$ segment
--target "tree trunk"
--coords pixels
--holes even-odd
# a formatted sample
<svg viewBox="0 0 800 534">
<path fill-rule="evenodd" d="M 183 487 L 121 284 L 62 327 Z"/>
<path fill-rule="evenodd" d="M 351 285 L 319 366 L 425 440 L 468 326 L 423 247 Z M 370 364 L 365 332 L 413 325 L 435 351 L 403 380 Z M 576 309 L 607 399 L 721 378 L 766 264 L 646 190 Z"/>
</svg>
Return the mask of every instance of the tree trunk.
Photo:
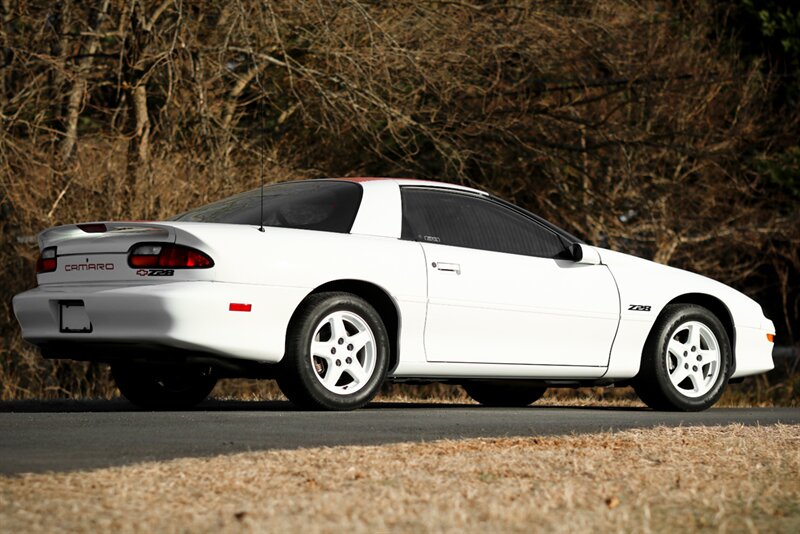
<svg viewBox="0 0 800 534">
<path fill-rule="evenodd" d="M 96 33 L 109 7 L 110 0 L 102 0 L 99 5 L 90 24 L 93 35 L 89 36 L 84 55 L 77 62 L 72 86 L 68 96 L 64 126 L 64 134 L 59 153 L 61 166 L 66 166 L 73 154 L 77 139 L 78 122 L 88 85 L 86 79 L 86 73 L 92 62 L 92 56 L 96 53 L 99 43 Z"/>
<path fill-rule="evenodd" d="M 10 22 L 13 18 L 11 0 L 2 0 L 0 6 L 2 9 L 2 28 L 0 28 L 2 35 L 2 42 L 0 42 L 3 57 L 0 57 L 0 63 L 4 64 L 11 59 L 11 52 L 6 52 L 10 50 L 11 40 L 9 35 L 11 27 Z M 6 73 L 12 71 L 7 64 L 0 72 L 0 115 L 2 115 L 8 101 L 8 90 L 6 82 Z"/>
<path fill-rule="evenodd" d="M 70 18 L 73 8 L 70 0 L 59 0 L 53 3 L 53 12 L 51 16 L 53 32 L 54 36 L 51 43 L 51 55 L 54 59 L 56 64 L 55 68 L 51 69 L 50 82 L 50 100 L 55 103 L 64 101 L 61 97 L 64 93 L 64 88 L 66 81 L 65 74 L 68 68 L 67 60 L 69 41 Z M 63 122 L 65 111 L 64 106 L 54 105 L 50 107 L 52 121 L 59 127 Z"/>
<path fill-rule="evenodd" d="M 124 40 L 123 74 L 132 112 L 128 134 L 129 142 L 127 160 L 127 186 L 128 194 L 132 199 L 135 195 L 138 185 L 145 183 L 152 179 L 150 145 L 150 134 L 151 126 L 147 98 L 147 70 L 152 67 L 154 59 L 147 57 L 146 52 L 152 41 L 156 23 L 168 7 L 173 4 L 171 0 L 164 0 L 155 10 L 149 18 L 146 16 L 144 3 L 133 2 L 125 25 L 127 34 Z M 143 214 L 146 218 L 151 216 L 153 199 L 151 195 L 146 200 Z"/>
<path fill-rule="evenodd" d="M 149 142 L 150 124 L 148 112 L 146 85 L 142 82 L 131 90 L 131 101 L 133 106 L 135 125 L 134 135 L 132 139 L 132 146 L 137 156 L 138 164 L 143 167 L 148 167 L 150 162 Z"/>
</svg>

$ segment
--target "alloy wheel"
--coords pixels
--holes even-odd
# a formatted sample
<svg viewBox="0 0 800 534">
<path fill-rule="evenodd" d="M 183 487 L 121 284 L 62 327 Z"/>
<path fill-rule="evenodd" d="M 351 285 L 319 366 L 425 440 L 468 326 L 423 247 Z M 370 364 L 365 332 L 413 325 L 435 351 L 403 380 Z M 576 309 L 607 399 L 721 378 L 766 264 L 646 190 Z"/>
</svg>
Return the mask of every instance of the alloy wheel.
<svg viewBox="0 0 800 534">
<path fill-rule="evenodd" d="M 698 321 L 688 321 L 679 325 L 674 331 L 667 345 L 666 358 L 666 366 L 670 381 L 675 389 L 684 396 L 692 398 L 697 398 L 706 394 L 715 386 L 720 370 L 720 350 L 717 338 L 708 326 Z"/>
<path fill-rule="evenodd" d="M 352 311 L 340 310 L 329 314 L 316 325 L 309 352 L 314 373 L 317 379 L 328 391 L 340 395 L 349 395 L 363 388 L 373 375 L 376 365 L 376 343 L 374 334 L 365 320 Z"/>
</svg>

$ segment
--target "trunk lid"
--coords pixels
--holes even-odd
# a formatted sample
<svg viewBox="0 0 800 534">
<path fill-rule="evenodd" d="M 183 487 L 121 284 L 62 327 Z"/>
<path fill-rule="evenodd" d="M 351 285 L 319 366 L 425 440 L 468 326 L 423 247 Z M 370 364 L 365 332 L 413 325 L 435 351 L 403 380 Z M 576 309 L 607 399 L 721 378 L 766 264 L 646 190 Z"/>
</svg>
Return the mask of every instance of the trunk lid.
<svg viewBox="0 0 800 534">
<path fill-rule="evenodd" d="M 176 239 L 176 229 L 167 224 L 144 222 L 98 222 L 92 223 L 59 226 L 42 232 L 38 237 L 40 249 L 56 247 L 57 268 L 54 272 L 38 274 L 39 285 L 67 283 L 122 282 L 142 282 L 173 281 L 177 279 L 197 279 L 196 274 L 183 276 L 179 270 L 172 271 L 148 269 L 136 269 L 128 266 L 128 253 L 135 244 L 144 243 L 174 243 Z"/>
</svg>

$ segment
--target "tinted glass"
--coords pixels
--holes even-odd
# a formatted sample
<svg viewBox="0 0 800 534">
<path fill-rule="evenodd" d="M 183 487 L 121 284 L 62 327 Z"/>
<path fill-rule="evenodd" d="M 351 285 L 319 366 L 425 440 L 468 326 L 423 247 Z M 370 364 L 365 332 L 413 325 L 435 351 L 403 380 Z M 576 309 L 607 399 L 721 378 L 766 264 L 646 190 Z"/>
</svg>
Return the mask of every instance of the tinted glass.
<svg viewBox="0 0 800 534">
<path fill-rule="evenodd" d="M 311 180 L 271 185 L 263 188 L 263 226 L 304 229 L 346 233 L 350 231 L 360 205 L 362 189 L 357 183 L 316 180 Z M 261 205 L 262 199 L 261 188 L 230 197 L 176 216 L 172 220 L 185 221 L 259 225 L 259 215 L 262 211 Z"/>
<path fill-rule="evenodd" d="M 565 246 L 554 233 L 525 216 L 492 200 L 472 195 L 422 189 L 404 188 L 402 192 L 403 208 L 403 239 L 507 253 L 550 258 L 558 256 L 564 252 Z"/>
</svg>

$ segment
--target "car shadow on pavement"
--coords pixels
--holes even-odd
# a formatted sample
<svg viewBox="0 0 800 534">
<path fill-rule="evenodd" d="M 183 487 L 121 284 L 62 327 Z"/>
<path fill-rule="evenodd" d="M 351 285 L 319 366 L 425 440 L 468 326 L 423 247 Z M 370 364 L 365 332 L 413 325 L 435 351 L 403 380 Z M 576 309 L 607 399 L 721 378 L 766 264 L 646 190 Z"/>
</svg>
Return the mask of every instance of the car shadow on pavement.
<svg viewBox="0 0 800 534">
<path fill-rule="evenodd" d="M 98 399 L 77 400 L 65 399 L 39 400 L 22 400 L 0 401 L 0 413 L 94 413 L 137 412 L 142 411 L 123 399 L 118 398 L 110 400 Z M 302 411 L 287 401 L 252 401 L 211 399 L 185 411 L 200 412 L 229 412 L 276 411 L 297 412 Z M 496 408 L 464 403 L 404 402 L 378 401 L 369 404 L 360 410 L 403 410 L 414 409 L 444 411 L 459 409 L 490 410 L 520 410 L 524 408 Z M 523 409 L 548 411 L 557 410 L 579 411 L 580 410 L 630 412 L 649 411 L 645 407 L 617 406 L 563 406 L 542 404 L 544 405 L 533 405 Z"/>
<path fill-rule="evenodd" d="M 484 406 L 472 403 L 447 403 L 425 402 L 393 402 L 389 401 L 383 402 L 380 401 L 371 403 L 362 409 L 431 409 L 435 410 L 452 409 L 498 410 L 581 410 L 628 411 L 648 411 L 648 408 L 637 406 L 604 406 L 600 405 L 584 406 L 573 406 L 538 404 L 538 403 L 525 407 L 498 407 Z"/>
<path fill-rule="evenodd" d="M 75 400 L 67 399 L 37 400 L 16 400 L 0 402 L 0 413 L 81 413 L 140 412 L 145 411 L 138 408 L 124 399 L 117 398 L 112 400 L 98 399 Z M 286 401 L 242 401 L 208 400 L 193 408 L 180 411 L 295 411 L 294 405 Z"/>
</svg>

